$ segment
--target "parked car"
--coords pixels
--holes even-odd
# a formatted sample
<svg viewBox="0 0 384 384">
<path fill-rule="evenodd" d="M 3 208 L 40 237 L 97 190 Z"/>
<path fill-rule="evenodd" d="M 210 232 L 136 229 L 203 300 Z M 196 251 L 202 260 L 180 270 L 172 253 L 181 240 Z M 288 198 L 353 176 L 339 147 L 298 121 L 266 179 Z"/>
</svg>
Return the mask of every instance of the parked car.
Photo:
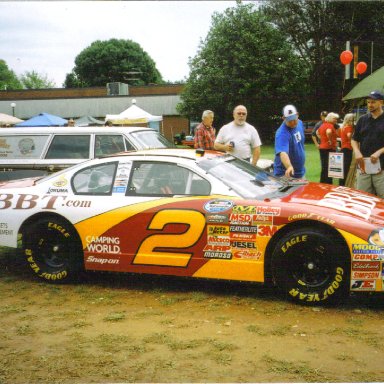
<svg viewBox="0 0 384 384">
<path fill-rule="evenodd" d="M 170 142 L 156 130 L 142 127 L 98 127 L 46 127 L 4 128 L 0 129 L 0 180 L 18 179 L 24 177 L 43 175 L 60 170 L 74 164 L 96 157 L 124 151 L 154 148 L 174 147 L 173 143 Z"/>
<path fill-rule="evenodd" d="M 312 137 L 312 132 L 315 125 L 317 124 L 318 120 L 305 120 L 307 121 L 303 121 L 305 137 L 306 137 L 306 140 L 310 139 L 312 142 L 311 135 Z"/>
<path fill-rule="evenodd" d="M 315 305 L 340 299 L 350 291 L 383 291 L 384 229 L 384 201 L 372 195 L 348 188 L 309 182 L 304 180 L 279 178 L 230 155 L 212 151 L 203 152 L 190 149 L 156 149 L 128 153 L 90 160 L 44 178 L 0 183 L 0 246 L 17 248 L 21 237 L 25 261 L 33 274 L 44 281 L 58 283 L 80 276 L 83 271 L 97 271 L 143 273 L 214 279 L 237 280 L 262 283 L 272 282 L 293 301 Z"/>
</svg>

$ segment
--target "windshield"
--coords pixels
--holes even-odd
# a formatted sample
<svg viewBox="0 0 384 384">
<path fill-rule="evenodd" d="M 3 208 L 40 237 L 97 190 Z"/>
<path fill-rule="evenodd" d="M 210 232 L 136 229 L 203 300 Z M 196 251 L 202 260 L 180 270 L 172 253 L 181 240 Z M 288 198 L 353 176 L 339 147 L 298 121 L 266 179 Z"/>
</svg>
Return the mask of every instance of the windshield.
<svg viewBox="0 0 384 384">
<path fill-rule="evenodd" d="M 176 146 L 173 143 L 169 141 L 157 131 L 144 130 L 142 131 L 132 132 L 131 134 L 143 147 L 139 149 L 167 148 L 172 148 Z"/>
<path fill-rule="evenodd" d="M 259 168 L 254 166 L 247 162 L 229 155 L 207 159 L 200 162 L 199 165 L 202 168 L 208 173 L 213 175 L 244 198 L 254 199 L 269 194 L 271 194 L 286 186 L 282 181 L 271 174 Z"/>
</svg>

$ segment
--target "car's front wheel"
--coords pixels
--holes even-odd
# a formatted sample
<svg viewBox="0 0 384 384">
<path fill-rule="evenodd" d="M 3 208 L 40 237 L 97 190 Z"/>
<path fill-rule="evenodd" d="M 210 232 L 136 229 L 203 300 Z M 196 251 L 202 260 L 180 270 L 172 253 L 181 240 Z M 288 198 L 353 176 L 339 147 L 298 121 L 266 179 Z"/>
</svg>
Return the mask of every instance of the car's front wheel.
<svg viewBox="0 0 384 384">
<path fill-rule="evenodd" d="M 83 253 L 80 240 L 74 228 L 67 222 L 61 219 L 52 217 L 37 220 L 24 231 L 22 238 L 25 257 L 28 264 L 34 273 L 41 279 L 51 282 L 65 282 L 71 280 L 78 275 L 79 272 L 83 270 Z"/>
<path fill-rule="evenodd" d="M 343 297 L 349 289 L 350 275 L 350 258 L 348 249 L 341 238 L 328 231 L 308 227 L 293 230 L 284 235 L 277 243 L 272 254 L 271 265 L 272 278 L 275 284 L 286 294 L 295 301 L 310 304 L 317 304 L 335 301 Z"/>
</svg>

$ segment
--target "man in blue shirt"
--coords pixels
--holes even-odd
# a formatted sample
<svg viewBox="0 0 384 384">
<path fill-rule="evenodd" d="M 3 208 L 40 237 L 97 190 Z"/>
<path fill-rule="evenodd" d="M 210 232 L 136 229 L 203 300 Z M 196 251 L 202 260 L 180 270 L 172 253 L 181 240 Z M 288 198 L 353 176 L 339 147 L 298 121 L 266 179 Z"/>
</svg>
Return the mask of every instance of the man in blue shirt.
<svg viewBox="0 0 384 384">
<path fill-rule="evenodd" d="M 274 171 L 274 176 L 281 176 L 298 178 L 302 178 L 305 174 L 305 157 L 304 140 L 305 142 L 304 127 L 302 121 L 298 119 L 298 112 L 294 105 L 286 105 L 283 110 L 283 122 L 276 132 L 275 139 L 275 148 Z"/>
</svg>

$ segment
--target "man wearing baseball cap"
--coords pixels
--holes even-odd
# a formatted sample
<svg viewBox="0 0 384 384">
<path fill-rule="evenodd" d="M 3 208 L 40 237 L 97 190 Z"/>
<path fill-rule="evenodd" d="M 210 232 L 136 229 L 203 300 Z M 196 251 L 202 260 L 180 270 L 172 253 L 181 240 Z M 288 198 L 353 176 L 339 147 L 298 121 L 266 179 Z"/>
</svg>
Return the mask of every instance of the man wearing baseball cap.
<svg viewBox="0 0 384 384">
<path fill-rule="evenodd" d="M 276 132 L 275 139 L 274 175 L 281 176 L 298 178 L 302 178 L 305 174 L 305 159 L 304 140 L 305 142 L 304 127 L 302 122 L 298 117 L 298 113 L 296 107 L 292 105 L 286 105 L 283 109 L 283 122 Z"/>
<path fill-rule="evenodd" d="M 351 142 L 358 168 L 357 177 L 357 189 L 374 194 L 384 199 L 384 117 L 383 110 L 384 96 L 380 91 L 374 90 L 367 97 L 367 105 L 368 113 L 360 117 L 357 123 Z"/>
</svg>

